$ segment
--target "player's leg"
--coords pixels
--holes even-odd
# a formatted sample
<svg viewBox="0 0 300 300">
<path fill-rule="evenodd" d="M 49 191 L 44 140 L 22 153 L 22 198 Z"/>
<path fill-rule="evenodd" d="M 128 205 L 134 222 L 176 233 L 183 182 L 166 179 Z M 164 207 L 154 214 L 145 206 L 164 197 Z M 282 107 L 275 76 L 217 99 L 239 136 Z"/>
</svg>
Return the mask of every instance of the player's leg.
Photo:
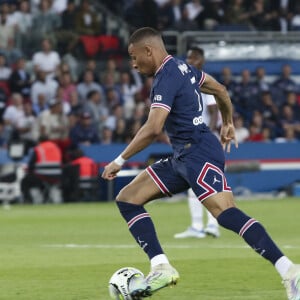
<svg viewBox="0 0 300 300">
<path fill-rule="evenodd" d="M 191 219 L 191 226 L 190 226 L 184 231 L 180 233 L 175 234 L 174 237 L 177 238 L 188 238 L 192 237 L 197 238 L 204 238 L 206 235 L 203 229 L 203 206 L 194 193 L 191 188 L 188 191 L 188 202 Z"/>
<path fill-rule="evenodd" d="M 283 280 L 287 290 L 288 299 L 293 300 L 300 300 L 300 269 L 299 265 L 295 265 L 289 258 L 285 256 L 268 234 L 264 227 L 255 219 L 247 215 L 236 207 L 234 203 L 232 192 L 220 192 L 209 197 L 202 202 L 208 210 L 216 217 L 220 225 L 227 229 L 232 230 L 243 238 L 248 244 L 252 248 L 260 255 L 272 263 Z"/>
<path fill-rule="evenodd" d="M 154 225 L 149 214 L 148 214 L 143 205 L 151 200 L 162 197 L 167 195 L 172 196 L 167 187 L 161 179 L 162 177 L 158 170 L 154 170 L 151 166 L 146 169 L 148 170 L 141 173 L 129 184 L 121 190 L 117 197 L 117 204 L 121 213 L 128 225 L 130 232 L 143 250 L 148 255 L 151 265 L 151 270 L 149 274 L 146 278 L 145 285 L 132 292 L 132 299 L 139 299 L 143 297 L 148 297 L 158 290 L 166 286 L 176 284 L 179 277 L 178 273 L 170 264 L 167 257 L 164 253 L 157 237 Z M 168 175 L 172 182 L 176 182 L 172 176 L 172 172 L 168 170 Z M 158 162 L 156 168 L 160 167 Z"/>
</svg>

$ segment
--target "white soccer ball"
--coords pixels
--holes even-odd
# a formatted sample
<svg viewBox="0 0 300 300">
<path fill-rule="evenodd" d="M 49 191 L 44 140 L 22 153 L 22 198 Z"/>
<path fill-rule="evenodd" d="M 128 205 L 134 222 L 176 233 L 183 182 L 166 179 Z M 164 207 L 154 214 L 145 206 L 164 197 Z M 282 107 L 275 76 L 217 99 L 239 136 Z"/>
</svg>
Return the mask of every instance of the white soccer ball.
<svg viewBox="0 0 300 300">
<path fill-rule="evenodd" d="M 135 268 L 131 267 L 123 267 L 115 272 L 112 276 L 109 281 L 109 294 L 112 299 L 119 300 L 132 300 L 130 293 L 138 288 L 142 288 L 145 285 L 144 280 L 144 274 L 139 270 Z"/>
</svg>

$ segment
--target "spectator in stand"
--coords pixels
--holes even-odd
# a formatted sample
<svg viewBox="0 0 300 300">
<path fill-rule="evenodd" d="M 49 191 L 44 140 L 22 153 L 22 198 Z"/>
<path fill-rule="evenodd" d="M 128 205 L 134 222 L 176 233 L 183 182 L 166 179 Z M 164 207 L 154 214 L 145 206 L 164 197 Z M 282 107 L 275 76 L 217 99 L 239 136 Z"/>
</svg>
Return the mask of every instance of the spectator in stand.
<svg viewBox="0 0 300 300">
<path fill-rule="evenodd" d="M 103 28 L 101 28 L 100 23 L 99 17 L 95 11 L 93 9 L 91 5 L 91 1 L 89 0 L 82 0 L 81 5 L 76 14 L 75 19 L 75 30 L 81 35 L 96 36 L 103 32 Z"/>
<path fill-rule="evenodd" d="M 273 136 L 272 131 L 269 127 L 265 126 L 262 128 L 262 132 L 263 142 L 271 142 L 273 140 Z"/>
<path fill-rule="evenodd" d="M 111 73 L 106 73 L 104 76 L 103 83 L 103 87 L 106 94 L 109 89 L 112 89 L 116 91 L 118 94 L 120 98 L 121 95 L 121 89 L 120 85 L 121 75 L 119 81 L 117 81 L 115 80 L 115 76 Z"/>
<path fill-rule="evenodd" d="M 281 110 L 280 123 L 281 132 L 281 136 L 283 136 L 285 131 L 289 128 L 291 128 L 295 131 L 295 135 L 298 136 L 300 133 L 300 120 L 297 120 L 295 117 L 294 112 L 292 109 L 292 107 L 287 104 L 284 104 Z"/>
<path fill-rule="evenodd" d="M 9 65 L 15 62 L 16 59 L 22 55 L 20 49 L 16 48 L 15 45 L 15 29 L 13 25 L 9 24 L 9 14 L 10 12 L 8 3 L 4 3 L 1 7 L 0 16 L 0 53 L 5 55 L 7 62 Z"/>
<path fill-rule="evenodd" d="M 84 70 L 79 77 L 79 79 L 78 79 L 80 82 L 83 81 L 84 77 L 85 71 L 89 70 L 90 71 L 93 73 L 94 81 L 101 84 L 101 81 L 98 75 L 97 70 L 97 64 L 95 59 L 91 59 L 91 58 L 86 61 Z"/>
<path fill-rule="evenodd" d="M 271 129 L 272 129 L 272 138 L 276 137 L 278 133 L 277 131 L 278 127 L 279 113 L 278 107 L 274 104 L 272 96 L 270 92 L 268 91 L 264 91 L 261 96 L 261 102 L 259 106 L 259 110 L 261 113 L 263 117 L 264 122 L 264 126 L 266 126 Z"/>
<path fill-rule="evenodd" d="M 248 69 L 244 69 L 241 74 L 241 80 L 235 87 L 235 89 L 232 101 L 236 111 L 237 112 L 243 115 L 245 119 L 245 121 L 249 121 L 250 120 L 252 116 L 252 112 L 256 109 L 257 109 L 259 104 L 258 91 L 254 85 L 251 80 L 251 75 L 249 70 Z"/>
<path fill-rule="evenodd" d="M 286 64 L 282 66 L 282 67 L 280 76 L 272 83 L 272 88 L 274 92 L 274 94 L 277 94 L 276 101 L 275 100 L 276 105 L 280 106 L 283 104 L 284 98 L 285 100 L 284 94 L 289 91 L 296 91 L 297 89 L 297 84 L 295 80 L 291 77 L 292 71 L 292 67 L 288 64 Z"/>
<path fill-rule="evenodd" d="M 232 72 L 230 68 L 228 67 L 224 67 L 221 72 L 221 74 L 219 79 L 220 83 L 222 83 L 226 88 L 227 89 L 230 96 L 232 98 L 234 97 L 234 93 L 237 83 L 234 79 L 232 75 Z"/>
<path fill-rule="evenodd" d="M 104 33 L 105 31 L 100 20 L 102 17 L 94 11 L 91 5 L 91 0 L 82 0 L 81 5 L 76 14 L 75 19 L 75 30 L 80 36 L 80 42 L 82 43 L 84 50 L 83 54 L 89 57 L 94 57 L 98 52 L 100 48 L 99 35 Z"/>
<path fill-rule="evenodd" d="M 73 82 L 71 74 L 69 72 L 65 72 L 63 73 L 62 73 L 59 79 L 59 83 L 63 93 L 62 97 L 64 101 L 70 104 L 71 100 L 71 94 L 77 90 L 77 87 L 75 83 Z"/>
<path fill-rule="evenodd" d="M 82 110 L 83 105 L 80 102 L 80 101 L 77 90 L 76 90 L 72 92 L 70 96 L 70 115 L 72 119 L 75 117 L 75 120 L 78 115 L 79 115 Z M 74 126 L 73 125 L 76 123 L 71 122 L 70 124 L 70 128 Z"/>
<path fill-rule="evenodd" d="M 98 91 L 92 91 L 88 93 L 87 97 L 87 101 L 84 106 L 84 110 L 89 111 L 91 114 L 92 122 L 97 129 L 101 132 L 104 123 L 107 119 L 109 115 L 109 111 L 106 105 L 104 100 L 101 95 Z"/>
<path fill-rule="evenodd" d="M 275 138 L 275 142 L 279 143 L 294 142 L 299 142 L 299 138 L 296 137 L 296 135 L 295 131 L 293 127 L 288 127 L 284 129 L 284 131 L 283 136 Z"/>
<path fill-rule="evenodd" d="M 248 129 L 244 125 L 244 120 L 241 114 L 236 113 L 234 116 L 233 121 L 234 121 L 236 136 L 237 142 L 240 143 L 244 142 L 248 139 L 250 134 Z"/>
<path fill-rule="evenodd" d="M 129 24 L 135 28 L 146 26 L 151 26 L 149 27 L 157 28 L 158 24 L 158 7 L 155 1 L 153 0 L 134 0 L 126 9 L 124 13 L 124 18 Z"/>
<path fill-rule="evenodd" d="M 48 105 L 46 97 L 44 93 L 41 93 L 37 95 L 37 103 L 32 103 L 33 111 L 36 116 L 39 116 L 41 112 L 49 108 Z"/>
<path fill-rule="evenodd" d="M 107 106 L 111 114 L 113 111 L 116 106 L 121 106 L 122 104 L 122 99 L 119 92 L 116 89 L 112 88 L 108 88 L 106 91 L 106 100 Z"/>
<path fill-rule="evenodd" d="M 10 103 L 5 109 L 3 113 L 3 119 L 5 128 L 6 136 L 10 138 L 14 138 L 15 137 L 15 133 L 16 127 L 18 120 L 22 118 L 24 115 L 24 103 L 22 95 L 17 93 L 13 93 L 10 99 Z"/>
<path fill-rule="evenodd" d="M 61 60 L 59 55 L 56 51 L 52 49 L 52 43 L 49 38 L 44 38 L 41 43 L 41 51 L 34 53 L 32 60 L 34 67 L 35 71 L 43 71 L 47 74 L 47 79 L 49 78 L 53 78 L 56 76 L 57 68 L 59 67 Z"/>
<path fill-rule="evenodd" d="M 190 19 L 190 16 L 188 7 L 184 6 L 181 11 L 181 18 L 178 20 L 174 22 L 172 27 L 180 32 L 187 31 L 192 31 L 199 30 L 199 27 L 197 21 L 193 19 Z"/>
<path fill-rule="evenodd" d="M 251 121 L 249 129 L 249 133 L 250 133 L 248 138 L 247 141 L 258 142 L 264 141 L 263 140 L 264 138 L 262 133 L 263 129 L 263 117 L 259 110 L 255 110 L 252 115 Z"/>
<path fill-rule="evenodd" d="M 56 92 L 58 87 L 58 82 L 50 78 L 48 80 L 46 77 L 46 72 L 41 70 L 40 70 L 36 72 L 36 79 L 33 83 L 31 87 L 30 95 L 31 101 L 33 105 L 37 105 L 38 103 L 38 98 L 41 93 L 45 96 L 46 102 L 55 97 Z"/>
<path fill-rule="evenodd" d="M 31 34 L 31 38 L 33 42 L 33 46 L 35 51 L 35 45 L 39 45 L 42 39 L 46 36 L 53 39 L 54 41 L 55 37 L 54 33 L 61 25 L 61 21 L 60 16 L 51 10 L 51 0 L 40 0 L 38 12 L 33 14 L 32 27 Z"/>
<path fill-rule="evenodd" d="M 30 11 L 30 5 L 28 0 L 23 0 L 19 1 L 18 9 L 14 11 L 9 15 L 8 22 L 11 25 L 15 27 L 16 31 L 16 32 L 20 33 L 25 34 L 31 29 L 32 25 L 32 15 Z"/>
<path fill-rule="evenodd" d="M 153 82 L 153 78 L 151 77 L 147 77 L 144 82 L 143 87 L 141 91 L 141 99 L 144 101 L 135 101 L 137 102 L 141 102 L 145 103 L 147 107 L 150 107 L 151 103 L 150 97 L 151 87 Z"/>
<path fill-rule="evenodd" d="M 300 120 L 300 100 L 298 103 L 297 98 L 297 94 L 293 91 L 288 91 L 285 96 L 286 96 L 285 99 L 286 97 L 285 103 L 290 106 L 294 114 L 296 120 Z"/>
<path fill-rule="evenodd" d="M 25 154 L 27 154 L 30 148 L 31 148 L 36 145 L 37 142 L 39 138 L 39 134 L 37 118 L 34 113 L 33 111 L 32 104 L 29 102 L 25 102 L 24 105 L 24 115 L 19 118 L 16 123 L 16 130 L 18 135 L 18 139 L 19 139 L 25 143 Z"/>
<path fill-rule="evenodd" d="M 51 8 L 51 10 L 57 14 L 59 14 L 59 15 L 63 13 L 66 9 L 67 8 L 68 0 L 52 0 L 51 3 L 52 3 Z"/>
<path fill-rule="evenodd" d="M 104 127 L 108 127 L 109 128 L 113 131 L 115 130 L 119 119 L 124 119 L 124 113 L 123 108 L 120 104 L 116 104 L 112 109 L 111 113 L 108 117 L 104 123 Z"/>
<path fill-rule="evenodd" d="M 85 145 L 88 146 L 92 144 L 99 143 L 100 141 L 99 135 L 97 130 L 92 123 L 91 113 L 87 111 L 83 111 L 81 114 L 79 119 L 75 126 L 71 128 L 69 135 L 71 141 L 71 145 L 77 147 L 81 145 Z"/>
<path fill-rule="evenodd" d="M 0 148 L 5 148 L 3 149 L 7 148 L 7 147 L 9 140 L 6 134 L 5 127 L 2 121 L 0 123 Z"/>
<path fill-rule="evenodd" d="M 249 13 L 246 9 L 245 5 L 244 0 L 231 0 L 225 11 L 225 17 L 224 19 L 226 24 L 235 25 L 249 26 Z"/>
<path fill-rule="evenodd" d="M 77 89 L 80 100 L 83 103 L 85 103 L 87 98 L 88 93 L 92 91 L 97 91 L 102 95 L 100 96 L 104 96 L 104 94 L 103 89 L 101 85 L 95 81 L 93 74 L 94 73 L 90 70 L 87 70 L 84 72 L 83 81 L 81 82 L 77 85 Z"/>
<path fill-rule="evenodd" d="M 272 29 L 277 31 L 286 32 L 291 29 L 291 22 L 299 4 L 299 0 L 288 0 L 284 1 L 280 0 L 273 0 L 269 2 L 271 6 L 270 13 L 272 16 Z"/>
<path fill-rule="evenodd" d="M 262 128 L 256 127 L 258 126 L 252 123 L 251 123 L 249 127 L 249 136 L 246 141 L 251 142 L 262 142 L 264 139 L 262 132 Z"/>
<path fill-rule="evenodd" d="M 267 4 L 268 4 L 268 1 L 260 0 L 255 0 L 247 7 L 246 8 L 248 11 L 249 21 L 252 27 L 253 26 L 256 30 L 261 31 L 266 31 L 271 29 L 272 27 L 271 21 L 272 21 L 271 15 L 268 14 L 269 9 L 270 9 Z"/>
<path fill-rule="evenodd" d="M 131 72 L 127 71 L 123 71 L 121 74 L 120 86 L 121 88 L 121 93 L 123 101 L 124 115 L 126 119 L 129 119 L 132 115 L 136 104 L 135 101 L 135 94 L 139 92 L 142 88 L 142 81 L 140 76 L 138 72 L 134 69 L 132 69 Z"/>
<path fill-rule="evenodd" d="M 64 145 L 68 143 L 69 127 L 68 117 L 64 114 L 63 110 L 63 106 L 61 102 L 56 98 L 52 98 L 48 103 L 49 108 L 41 112 L 39 116 L 40 134 L 41 136 L 45 135 L 51 140 L 55 142 L 62 148 L 64 148 L 60 145 Z"/>
<path fill-rule="evenodd" d="M 146 107 L 144 103 L 139 103 L 135 108 L 133 116 L 127 122 L 127 127 L 126 125 L 127 131 L 127 142 L 128 142 L 133 139 L 133 138 L 137 132 L 142 126 L 146 121 L 147 117 L 146 111 Z"/>
<path fill-rule="evenodd" d="M 225 6 L 223 2 L 223 0 L 212 0 L 205 3 L 205 9 L 203 14 L 204 22 L 204 28 L 207 30 L 214 30 L 217 25 L 220 25 L 224 23 L 225 10 Z"/>
<path fill-rule="evenodd" d="M 3 53 L 2 55 L 0 52 L 0 81 L 8 81 L 9 78 L 12 72 L 12 70 L 11 68 L 7 66 L 6 59 L 6 58 Z"/>
<path fill-rule="evenodd" d="M 101 71 L 100 72 L 99 79 L 101 83 L 104 83 L 107 75 L 113 76 L 113 82 L 119 82 L 121 74 L 117 65 L 116 59 L 110 58 L 106 61 L 106 67 Z"/>
<path fill-rule="evenodd" d="M 56 92 L 56 96 L 55 96 L 59 101 L 62 104 L 63 112 L 66 116 L 67 115 L 71 112 L 71 107 L 70 103 L 64 100 L 64 91 L 63 87 L 59 86 L 58 87 Z"/>
<path fill-rule="evenodd" d="M 26 61 L 24 57 L 22 57 L 17 60 L 16 67 L 10 76 L 9 80 L 10 88 L 11 92 L 16 93 L 21 93 L 25 100 L 26 100 L 30 98 L 31 85 L 32 83 L 30 74 L 26 71 L 25 67 Z"/>
<path fill-rule="evenodd" d="M 113 130 L 110 128 L 106 126 L 104 126 L 101 131 L 101 144 L 105 145 L 109 145 L 113 143 Z"/>
<path fill-rule="evenodd" d="M 171 0 L 158 7 L 158 26 L 157 24 L 158 29 L 162 31 L 165 30 L 172 29 L 175 23 L 180 21 L 182 17 L 182 11 L 183 5 L 181 0 Z"/>
<path fill-rule="evenodd" d="M 116 123 L 116 127 L 114 131 L 113 130 L 113 135 L 112 139 L 114 143 L 125 143 L 126 141 L 127 133 L 126 122 L 124 118 L 119 118 Z"/>
<path fill-rule="evenodd" d="M 55 33 L 55 37 L 57 41 L 58 50 L 61 55 L 64 53 L 72 53 L 74 54 L 77 45 L 79 41 L 79 35 L 74 29 L 76 25 L 76 19 L 75 19 L 77 11 L 76 10 L 75 0 L 68 0 L 66 9 L 64 9 L 61 15 L 61 26 L 57 29 Z M 55 2 L 59 2 L 61 1 L 57 1 Z"/>
<path fill-rule="evenodd" d="M 3 120 L 2 119 L 3 113 L 6 108 L 7 98 L 8 100 L 8 94 L 9 94 L 5 88 L 0 86 L 0 122 L 1 124 Z"/>
<path fill-rule="evenodd" d="M 266 72 L 264 67 L 260 66 L 256 68 L 255 73 L 255 78 L 253 83 L 254 85 L 258 90 L 260 94 L 265 91 L 269 91 L 270 89 L 270 85 L 266 79 Z"/>
<path fill-rule="evenodd" d="M 193 21 L 197 22 L 198 26 L 198 29 L 202 30 L 203 28 L 204 30 L 204 17 L 203 19 L 205 9 L 204 4 L 201 0 L 189 0 L 184 6 L 184 11 L 186 10 L 187 17 L 189 21 Z"/>
<path fill-rule="evenodd" d="M 15 30 L 16 38 L 16 44 L 19 49 L 22 45 L 22 48 L 27 55 L 27 50 L 30 46 L 30 39 L 28 39 L 28 31 L 32 29 L 32 19 L 33 17 L 30 11 L 30 5 L 28 0 L 21 0 L 19 3 L 19 10 L 17 10 L 10 15 L 9 20 L 9 24 L 13 26 L 14 26 Z"/>
<path fill-rule="evenodd" d="M 41 0 L 28 0 L 30 1 L 30 5 L 32 14 L 34 14 L 38 13 Z"/>
</svg>

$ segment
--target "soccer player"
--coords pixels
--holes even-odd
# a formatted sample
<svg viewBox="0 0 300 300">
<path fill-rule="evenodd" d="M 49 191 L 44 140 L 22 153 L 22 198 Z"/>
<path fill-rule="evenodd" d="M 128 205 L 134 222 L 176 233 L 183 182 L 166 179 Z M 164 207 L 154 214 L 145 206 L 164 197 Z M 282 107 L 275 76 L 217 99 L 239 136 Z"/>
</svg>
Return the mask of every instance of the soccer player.
<svg viewBox="0 0 300 300">
<path fill-rule="evenodd" d="M 143 206 L 149 201 L 181 192 L 191 187 L 198 198 L 217 220 L 220 225 L 238 234 L 260 255 L 272 263 L 284 281 L 289 300 L 300 300 L 300 266 L 295 264 L 281 252 L 261 224 L 256 220 L 248 216 L 236 207 L 231 189 L 227 184 L 224 174 L 224 151 L 229 151 L 233 140 L 237 146 L 232 116 L 232 108 L 231 101 L 225 87 L 206 74 L 180 60 L 176 59 L 167 53 L 161 35 L 155 30 L 148 27 L 137 29 L 129 39 L 128 51 L 131 58 L 133 67 L 143 74 L 154 77 L 151 93 L 151 108 L 147 120 L 121 154 L 114 160 L 105 166 L 102 177 L 108 180 L 114 179 L 117 175 L 125 161 L 151 144 L 165 126 L 170 139 L 174 153 L 171 158 L 161 160 L 149 166 L 120 191 L 116 198 L 116 202 L 121 214 L 127 223 L 130 231 L 136 241 L 149 257 L 151 268 L 149 275 L 145 279 L 145 283 L 131 293 L 132 299 L 141 299 L 149 296 L 167 286 L 175 284 L 179 278 L 178 272 L 170 263 L 159 242 L 152 219 Z M 199 86 L 204 93 L 213 94 L 216 100 L 222 116 L 222 126 L 220 132 L 220 142 L 204 123 L 201 115 L 203 106 Z"/>
<path fill-rule="evenodd" d="M 205 238 L 207 234 L 215 237 L 219 237 L 220 233 L 218 223 L 216 219 L 201 203 L 191 188 L 188 191 L 188 201 L 189 209 L 191 217 L 191 225 L 185 231 L 175 234 L 174 237 L 179 239 L 186 238 Z M 203 108 L 202 112 L 203 122 L 208 125 L 210 129 L 214 132 L 217 130 L 218 114 L 218 108 L 214 96 L 212 95 L 201 93 L 201 96 L 203 104 Z M 202 48 L 194 47 L 188 50 L 186 59 L 187 63 L 197 68 L 201 71 L 205 61 L 204 55 L 204 51 Z M 203 213 L 205 211 L 207 215 L 207 221 L 206 226 L 204 226 Z"/>
</svg>

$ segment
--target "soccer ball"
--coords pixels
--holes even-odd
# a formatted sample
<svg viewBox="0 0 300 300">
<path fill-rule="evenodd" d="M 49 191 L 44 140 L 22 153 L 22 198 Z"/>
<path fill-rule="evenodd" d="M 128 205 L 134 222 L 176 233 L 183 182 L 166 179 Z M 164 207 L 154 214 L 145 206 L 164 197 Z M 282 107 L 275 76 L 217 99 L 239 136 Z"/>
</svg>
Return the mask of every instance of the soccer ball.
<svg viewBox="0 0 300 300">
<path fill-rule="evenodd" d="M 132 300 L 130 293 L 138 288 L 143 288 L 144 284 L 145 286 L 144 279 L 144 274 L 139 270 L 135 268 L 131 267 L 123 267 L 115 272 L 112 276 L 109 281 L 109 294 L 112 299 L 119 300 Z"/>
</svg>

